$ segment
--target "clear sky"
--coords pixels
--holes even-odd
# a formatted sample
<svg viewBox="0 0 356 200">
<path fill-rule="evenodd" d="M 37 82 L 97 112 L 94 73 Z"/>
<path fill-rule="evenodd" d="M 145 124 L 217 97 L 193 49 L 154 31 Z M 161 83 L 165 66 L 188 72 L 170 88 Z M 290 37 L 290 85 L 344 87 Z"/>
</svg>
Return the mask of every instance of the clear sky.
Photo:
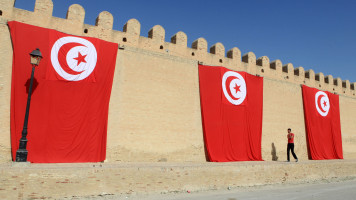
<svg viewBox="0 0 356 200">
<path fill-rule="evenodd" d="M 302 66 L 305 70 L 312 69 L 317 73 L 322 71 L 325 76 L 331 74 L 334 78 L 339 77 L 344 80 L 348 79 L 352 82 L 356 82 L 356 0 L 300 0 L 296 1 L 288 0 L 219 0 L 182 0 L 178 1 L 160 0 L 53 0 L 54 6 L 53 16 L 65 18 L 69 6 L 73 4 L 81 4 L 86 12 L 85 23 L 93 25 L 98 14 L 103 11 L 109 11 L 114 17 L 114 29 L 122 31 L 124 24 L 131 18 L 137 19 L 141 24 L 141 35 L 147 37 L 149 30 L 155 25 L 160 25 L 166 30 L 166 41 L 170 41 L 171 36 L 181 30 L 188 35 L 188 46 L 199 37 L 206 38 L 209 47 L 220 41 L 225 47 L 226 51 L 237 46 L 241 51 L 242 55 L 251 51 L 255 53 L 257 58 L 267 55 L 271 60 L 280 59 L 283 64 L 292 63 L 294 67 Z M 16 0 L 15 7 L 33 11 L 35 0 Z"/>
</svg>

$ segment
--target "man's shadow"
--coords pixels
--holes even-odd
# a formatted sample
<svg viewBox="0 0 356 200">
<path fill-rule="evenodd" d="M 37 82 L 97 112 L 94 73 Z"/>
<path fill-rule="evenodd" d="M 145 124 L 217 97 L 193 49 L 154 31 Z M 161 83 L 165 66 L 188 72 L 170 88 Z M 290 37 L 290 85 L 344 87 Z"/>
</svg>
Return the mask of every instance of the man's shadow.
<svg viewBox="0 0 356 200">
<path fill-rule="evenodd" d="M 272 160 L 274 161 L 278 161 L 278 157 L 276 153 L 276 148 L 274 144 L 274 142 L 272 142 L 271 146 L 272 144 L 271 156 L 272 154 Z"/>
</svg>

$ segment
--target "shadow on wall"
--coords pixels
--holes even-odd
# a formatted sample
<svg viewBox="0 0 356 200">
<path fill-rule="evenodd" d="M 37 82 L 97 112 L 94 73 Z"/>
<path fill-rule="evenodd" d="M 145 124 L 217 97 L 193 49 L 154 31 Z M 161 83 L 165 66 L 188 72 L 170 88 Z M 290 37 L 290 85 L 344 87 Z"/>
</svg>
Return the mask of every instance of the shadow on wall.
<svg viewBox="0 0 356 200">
<path fill-rule="evenodd" d="M 276 153 L 276 148 L 273 142 L 272 143 L 271 145 L 272 147 L 271 153 L 272 157 L 273 162 L 274 161 L 278 161 L 278 157 Z"/>
<path fill-rule="evenodd" d="M 33 94 L 35 91 L 38 85 L 38 82 L 36 78 L 34 77 L 33 83 L 32 90 L 31 94 Z M 31 80 L 30 77 L 26 82 L 25 84 L 26 90 L 27 95 L 29 93 L 29 89 Z"/>
<path fill-rule="evenodd" d="M 205 154 L 205 158 L 207 162 L 211 162 L 209 158 L 208 150 L 207 149 L 205 141 L 204 142 L 204 148 Z"/>
</svg>

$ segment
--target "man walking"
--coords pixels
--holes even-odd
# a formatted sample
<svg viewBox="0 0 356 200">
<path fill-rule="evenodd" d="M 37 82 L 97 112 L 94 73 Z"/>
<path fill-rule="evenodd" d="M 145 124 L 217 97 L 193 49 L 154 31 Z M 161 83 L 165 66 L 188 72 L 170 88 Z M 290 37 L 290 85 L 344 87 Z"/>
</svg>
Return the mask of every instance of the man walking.
<svg viewBox="0 0 356 200">
<path fill-rule="evenodd" d="M 290 151 L 291 151 L 293 156 L 296 160 L 297 163 L 298 161 L 298 159 L 295 153 L 294 152 L 294 135 L 295 134 L 291 133 L 291 129 L 289 128 L 288 127 L 288 132 L 287 136 L 288 140 L 287 151 L 287 162 L 290 162 Z"/>
</svg>

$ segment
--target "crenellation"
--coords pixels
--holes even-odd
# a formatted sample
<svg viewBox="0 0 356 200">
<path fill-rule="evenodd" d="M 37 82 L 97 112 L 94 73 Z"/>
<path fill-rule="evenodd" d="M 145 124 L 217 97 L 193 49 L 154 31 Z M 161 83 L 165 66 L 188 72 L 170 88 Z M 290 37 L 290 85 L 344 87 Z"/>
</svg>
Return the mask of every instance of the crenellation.
<svg viewBox="0 0 356 200">
<path fill-rule="evenodd" d="M 324 78 L 325 82 L 326 83 L 328 84 L 331 85 L 333 84 L 333 76 L 332 75 L 328 75 Z"/>
<path fill-rule="evenodd" d="M 199 51 L 203 51 L 206 52 L 207 50 L 207 41 L 203 38 L 201 37 L 194 41 L 193 42 L 191 47 L 193 48 L 191 49 L 195 49 Z"/>
<path fill-rule="evenodd" d="M 218 42 L 210 47 L 209 52 L 210 52 L 204 60 L 211 65 L 224 65 L 229 68 L 231 68 L 231 66 L 227 65 L 225 58 L 225 48 L 222 44 Z M 225 64 L 222 64 L 223 63 Z"/>
<path fill-rule="evenodd" d="M 308 69 L 310 70 L 305 71 L 305 83 L 310 86 L 314 87 L 315 83 L 315 73 L 312 69 Z"/>
<path fill-rule="evenodd" d="M 180 31 L 178 32 L 173 36 L 171 38 L 171 43 L 175 44 L 182 47 L 187 47 L 187 36 L 184 32 Z"/>
<path fill-rule="evenodd" d="M 59 30 L 75 34 L 96 37 L 107 40 L 116 42 L 120 44 L 125 44 L 149 50 L 159 51 L 164 49 L 174 55 L 192 58 L 212 64 L 223 65 L 256 74 L 266 76 L 271 76 L 277 79 L 288 79 L 288 81 L 295 81 L 298 83 L 305 83 L 307 82 L 313 86 L 312 82 L 316 81 L 320 87 L 325 84 L 336 88 L 340 87 L 342 91 L 342 82 L 346 83 L 347 81 L 338 80 L 335 86 L 334 80 L 327 82 L 329 78 L 320 73 L 312 78 L 309 71 L 305 72 L 301 67 L 294 69 L 292 64 L 282 65 L 281 60 L 275 60 L 268 64 L 269 58 L 265 56 L 256 59 L 255 53 L 250 52 L 241 57 L 241 51 L 236 47 L 229 50 L 225 56 L 225 48 L 221 43 L 217 43 L 210 47 L 209 52 L 214 56 L 207 56 L 208 49 L 207 42 L 204 38 L 199 38 L 192 43 L 191 48 L 187 48 L 187 36 L 184 32 L 180 31 L 171 37 L 171 43 L 165 43 L 165 31 L 162 26 L 158 25 L 154 26 L 148 33 L 148 40 L 140 36 L 141 23 L 135 19 L 130 19 L 124 26 L 122 32 L 113 30 L 113 18 L 112 14 L 106 11 L 101 12 L 96 20 L 95 26 L 84 24 L 85 14 L 85 10 L 81 5 L 75 4 L 71 5 L 68 9 L 66 18 L 71 25 L 75 25 L 74 31 L 69 31 L 67 22 L 63 22 L 56 20 L 52 16 L 53 8 L 53 4 L 52 0 L 36 0 L 34 12 L 30 12 L 18 9 L 14 15 L 14 20 L 25 21 L 29 21 L 28 23 L 36 25 L 36 15 L 43 16 L 51 16 L 46 18 L 48 24 L 43 24 L 44 27 L 60 27 Z M 0 17 L 12 17 L 6 14 L 11 13 L 14 7 L 15 0 L 0 0 L 2 6 L 1 10 L 4 14 Z M 352 85 L 345 87 L 351 89 Z M 287 77 L 282 73 L 288 73 Z M 55 22 L 58 25 L 51 25 Z M 60 26 L 60 23 L 65 24 Z M 292 78 L 294 73 L 294 79 Z"/>
<path fill-rule="evenodd" d="M 235 67 L 239 68 L 237 69 L 241 68 L 241 51 L 236 47 L 234 47 L 228 51 L 227 54 L 227 58 L 229 58 L 233 60 L 233 64 L 237 66 Z"/>
<path fill-rule="evenodd" d="M 304 82 L 305 76 L 305 71 L 303 67 L 300 66 L 296 68 L 295 67 L 294 72 L 295 78 L 298 83 L 304 83 L 303 80 Z"/>
<path fill-rule="evenodd" d="M 269 58 L 267 56 L 263 56 L 259 58 L 256 61 L 256 65 L 260 66 L 260 71 L 259 69 L 257 74 L 261 75 L 268 74 L 269 74 L 270 62 Z"/>
<path fill-rule="evenodd" d="M 272 76 L 277 79 L 283 79 L 282 76 L 282 62 L 278 59 L 273 61 L 270 64 L 270 69 L 273 69 L 271 70 L 270 71 Z"/>
<path fill-rule="evenodd" d="M 350 85 L 350 95 L 355 96 L 356 96 L 355 89 L 356 91 L 356 82 L 352 83 Z"/>
<path fill-rule="evenodd" d="M 171 39 L 170 43 L 165 43 L 166 47 L 165 52 L 170 55 L 174 56 L 183 57 L 187 58 L 192 59 L 193 56 L 195 56 L 195 52 L 191 51 L 193 50 L 187 47 L 188 39 L 187 35 L 184 32 L 180 31 L 179 31 L 171 37 Z"/>
<path fill-rule="evenodd" d="M 318 83 L 318 85 L 317 85 L 319 88 L 324 86 L 325 81 L 324 76 L 324 74 L 320 72 L 320 73 L 315 74 L 315 79 Z"/>
<path fill-rule="evenodd" d="M 334 85 L 335 91 L 341 93 L 342 91 L 342 81 L 340 77 L 336 77 L 338 78 L 334 78 Z"/>
<path fill-rule="evenodd" d="M 342 83 L 342 87 L 346 89 L 349 88 L 350 88 L 350 81 L 348 80 L 343 80 Z"/>
<path fill-rule="evenodd" d="M 154 43 L 158 43 L 162 45 L 164 44 L 165 38 L 165 31 L 163 27 L 159 25 L 155 25 L 154 27 L 149 30 L 148 34 L 148 38 L 151 38 Z"/>
<path fill-rule="evenodd" d="M 100 13 L 96 19 L 96 20 L 95 26 L 102 27 L 100 28 L 107 29 L 112 29 L 113 27 L 113 15 L 110 13 L 106 11 L 104 11 Z"/>
<path fill-rule="evenodd" d="M 299 77 L 303 75 L 304 75 L 304 68 L 300 66 L 294 69 L 294 74 L 295 76 L 299 76 Z"/>
<path fill-rule="evenodd" d="M 265 67 L 269 67 L 270 63 L 270 61 L 268 57 L 267 56 L 263 56 L 259 58 L 256 60 L 256 65 L 258 65 L 265 68 Z"/>
<path fill-rule="evenodd" d="M 250 73 L 251 74 L 255 74 L 253 75 L 257 74 L 256 57 L 254 53 L 253 52 L 249 52 L 245 54 L 242 57 L 242 62 L 246 63 L 247 65 L 246 72 Z"/>
<path fill-rule="evenodd" d="M 289 63 L 287 64 L 282 66 L 282 71 L 285 73 L 287 73 L 287 76 L 283 77 L 288 80 L 292 80 L 292 79 L 294 76 L 294 69 L 293 64 Z"/>
<path fill-rule="evenodd" d="M 224 57 L 225 55 L 225 48 L 222 43 L 218 43 L 220 42 L 217 43 L 210 47 L 210 53 L 213 54 L 214 54 L 220 57 Z"/>
<path fill-rule="evenodd" d="M 342 89 L 344 94 L 349 94 L 351 90 L 349 89 L 351 89 L 350 86 L 350 81 L 349 80 L 345 80 L 343 81 L 342 82 Z"/>
<path fill-rule="evenodd" d="M 136 19 L 132 19 L 128 20 L 126 24 L 125 24 L 123 28 L 123 32 L 125 33 L 125 37 L 122 38 L 123 42 L 126 43 L 133 45 L 137 45 L 139 40 L 141 28 L 141 26 L 140 22 Z"/>
<path fill-rule="evenodd" d="M 202 38 L 199 38 L 194 41 L 193 41 L 192 45 L 192 49 L 194 49 L 197 51 L 193 51 L 192 54 L 194 53 L 194 57 L 195 55 L 197 59 L 200 59 L 205 58 L 206 53 L 207 55 L 207 50 L 208 46 L 207 42 L 204 38 L 200 37 Z"/>
<path fill-rule="evenodd" d="M 288 73 L 288 69 L 287 65 L 291 63 L 289 63 L 287 64 L 282 66 L 282 72 L 287 73 Z"/>
<path fill-rule="evenodd" d="M 342 81 L 340 77 L 336 77 L 338 78 L 334 78 L 333 82 L 334 86 L 339 86 L 337 87 L 341 86 L 340 87 L 342 86 Z"/>
<path fill-rule="evenodd" d="M 125 24 L 123 28 L 123 32 L 128 33 L 126 34 L 138 35 L 138 36 L 140 35 L 140 31 L 141 27 L 140 23 L 137 19 L 131 18 L 133 19 L 128 20 L 126 24 Z"/>
<path fill-rule="evenodd" d="M 315 72 L 311 69 L 306 71 L 305 72 L 305 78 L 313 80 L 312 79 L 316 80 L 315 79 Z"/>
<path fill-rule="evenodd" d="M 52 0 L 36 0 L 35 4 L 34 13 L 39 15 L 44 16 L 51 17 L 53 12 L 53 4 Z"/>
<path fill-rule="evenodd" d="M 335 89 L 333 85 L 334 84 L 333 81 L 334 79 L 332 75 L 327 75 L 327 77 L 326 75 L 324 79 L 325 85 L 325 89 L 330 91 L 331 92 L 335 91 Z"/>
<path fill-rule="evenodd" d="M 76 24 L 84 24 L 85 15 L 85 11 L 83 7 L 81 5 L 77 4 L 74 4 L 69 7 L 66 15 L 66 19 L 71 21 Z"/>
<path fill-rule="evenodd" d="M 324 80 L 324 75 L 321 71 L 320 73 L 316 73 L 315 76 L 315 80 L 320 82 L 324 82 L 323 78 Z"/>
<path fill-rule="evenodd" d="M 207 56 L 208 47 L 207 42 L 204 38 L 199 38 L 192 43 L 191 48 L 187 48 L 187 36 L 184 32 L 180 31 L 171 37 L 171 44 L 176 45 L 173 46 L 165 42 L 165 31 L 162 26 L 158 25 L 154 26 L 148 33 L 149 41 L 140 36 L 141 23 L 134 19 L 130 19 L 124 26 L 122 32 L 113 30 L 113 18 L 112 14 L 106 11 L 101 12 L 96 20 L 95 26 L 84 24 L 85 14 L 84 8 L 78 4 L 73 4 L 68 8 L 66 18 L 67 22 L 63 21 L 58 18 L 52 17 L 53 9 L 53 0 L 36 0 L 34 12 L 27 11 L 20 9 L 14 8 L 15 0 L 0 0 L 1 10 L 2 14 L 0 18 L 5 17 L 35 25 L 38 25 L 49 28 L 59 27 L 56 29 L 66 32 L 71 32 L 74 34 L 90 36 L 116 42 L 120 44 L 126 44 L 149 50 L 158 51 L 164 49 L 174 55 L 192 58 L 212 64 L 225 65 L 232 67 L 236 66 L 238 70 L 244 70 L 252 74 L 256 74 L 266 76 L 271 76 L 277 79 L 288 79 L 292 81 L 293 73 L 296 77 L 294 79 L 297 83 L 314 82 L 314 80 L 308 72 L 304 72 L 303 68 L 298 68 L 294 69 L 291 63 L 282 66 L 281 60 L 275 60 L 268 64 L 269 58 L 265 56 L 256 59 L 255 53 L 250 52 L 241 57 L 241 51 L 236 47 L 229 50 L 225 56 L 225 48 L 221 43 L 217 43 L 210 47 L 209 52 L 214 56 Z M 315 75 L 315 80 L 321 88 L 322 85 L 331 86 L 329 89 L 338 88 L 341 90 L 343 88 L 351 90 L 354 84 L 345 84 L 349 81 L 338 79 L 329 81 L 330 77 L 326 77 L 321 73 Z M 47 23 L 37 24 L 36 17 L 45 17 Z M 75 24 L 75 28 L 70 29 L 65 28 Z M 288 73 L 287 77 L 282 73 Z"/>
<path fill-rule="evenodd" d="M 253 52 L 249 52 L 245 54 L 242 56 L 242 61 L 250 65 L 255 65 L 256 63 L 256 57 L 254 53 Z"/>
<path fill-rule="evenodd" d="M 270 68 L 275 70 L 279 72 L 283 71 L 282 70 L 282 62 L 278 59 L 273 61 L 270 63 Z"/>
</svg>

